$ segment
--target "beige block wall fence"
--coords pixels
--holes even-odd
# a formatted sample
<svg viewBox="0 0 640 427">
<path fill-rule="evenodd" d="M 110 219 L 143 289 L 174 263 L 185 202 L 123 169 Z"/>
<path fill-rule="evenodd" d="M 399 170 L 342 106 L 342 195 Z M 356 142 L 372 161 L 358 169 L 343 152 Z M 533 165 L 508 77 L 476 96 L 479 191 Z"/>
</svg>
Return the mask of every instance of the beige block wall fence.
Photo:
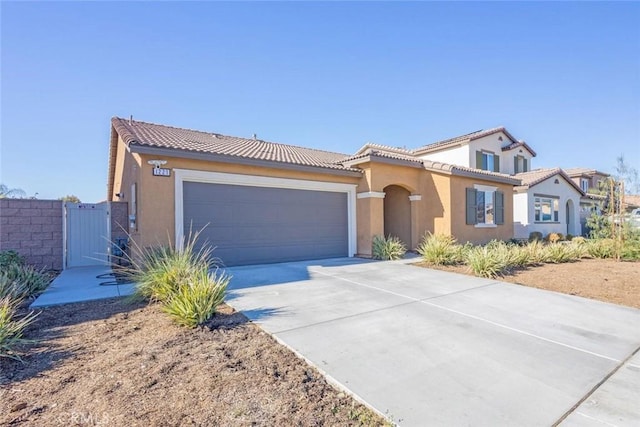
<svg viewBox="0 0 640 427">
<path fill-rule="evenodd" d="M 27 263 L 36 267 L 57 270 L 61 270 L 63 266 L 63 202 L 58 200 L 1 199 L 0 200 L 0 251 L 9 250 L 14 250 L 25 257 Z"/>
<path fill-rule="evenodd" d="M 5 199 L 0 199 L 0 251 L 9 250 L 14 250 L 24 257 L 28 264 L 40 268 L 55 270 L 61 270 L 63 266 L 63 247 L 64 243 L 63 232 L 63 223 L 64 219 L 63 202 L 59 200 Z M 119 202 L 111 202 L 111 241 L 119 237 L 126 237 L 126 233 L 118 224 L 127 225 L 127 203 Z"/>
</svg>

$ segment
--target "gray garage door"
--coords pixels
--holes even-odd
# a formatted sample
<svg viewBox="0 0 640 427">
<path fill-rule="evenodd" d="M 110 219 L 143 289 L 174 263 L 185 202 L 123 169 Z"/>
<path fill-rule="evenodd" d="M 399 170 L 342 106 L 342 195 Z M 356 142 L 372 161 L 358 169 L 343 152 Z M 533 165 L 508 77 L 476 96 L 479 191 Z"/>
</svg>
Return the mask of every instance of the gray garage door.
<svg viewBox="0 0 640 427">
<path fill-rule="evenodd" d="M 202 183 L 185 182 L 183 189 L 184 227 L 185 235 L 191 230 L 199 230 L 206 225 L 201 238 L 216 247 L 215 254 L 227 266 L 279 262 L 348 256 L 347 194 L 343 193 Z"/>
</svg>

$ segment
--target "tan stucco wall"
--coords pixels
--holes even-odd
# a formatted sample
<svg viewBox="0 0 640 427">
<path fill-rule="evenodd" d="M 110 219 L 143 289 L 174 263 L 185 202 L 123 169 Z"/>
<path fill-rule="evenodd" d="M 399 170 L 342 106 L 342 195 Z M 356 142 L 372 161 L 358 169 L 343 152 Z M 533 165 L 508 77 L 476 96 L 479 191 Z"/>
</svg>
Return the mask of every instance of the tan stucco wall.
<svg viewBox="0 0 640 427">
<path fill-rule="evenodd" d="M 410 192 L 404 188 L 396 185 L 384 187 L 385 196 L 384 201 L 384 232 L 386 236 L 394 236 L 398 238 L 408 247 L 412 248 L 412 220 L 411 201 L 409 200 Z"/>
<path fill-rule="evenodd" d="M 492 239 L 510 239 L 513 235 L 512 196 L 512 186 L 448 175 L 400 165 L 381 163 L 368 163 L 357 166 L 363 170 L 363 177 L 354 177 L 308 172 L 176 158 L 161 156 L 167 163 L 165 167 L 172 169 L 184 169 L 329 182 L 356 184 L 358 193 L 381 192 L 390 185 L 401 186 L 412 195 L 420 195 L 422 199 L 410 202 L 410 237 L 400 237 L 411 241 L 407 245 L 415 250 L 426 232 L 452 234 L 462 241 L 485 242 Z M 142 247 L 163 244 L 173 240 L 175 233 L 175 173 L 168 177 L 157 177 L 152 175 L 152 166 L 146 162 L 158 156 L 139 155 L 128 152 L 123 142 L 118 140 L 112 200 L 128 201 L 131 210 L 130 189 L 132 183 L 137 183 L 137 231 L 129 230 L 137 244 Z M 505 193 L 505 224 L 494 228 L 477 228 L 465 225 L 465 187 L 481 184 L 495 186 Z M 357 244 L 356 254 L 366 256 L 371 255 L 371 242 L 374 235 L 384 235 L 384 198 L 356 198 Z M 113 195 L 120 192 L 125 194 L 124 199 L 118 199 Z"/>
<path fill-rule="evenodd" d="M 461 177 L 456 177 L 451 182 L 451 234 L 462 242 L 485 243 L 493 239 L 506 240 L 513 238 L 513 186 L 487 181 L 483 181 Z M 466 188 L 473 187 L 474 184 L 478 184 L 495 187 L 504 193 L 504 224 L 489 228 L 479 227 L 466 224 Z"/>
<path fill-rule="evenodd" d="M 114 201 L 127 202 L 128 206 L 127 217 L 133 214 L 134 207 L 131 197 L 131 185 L 136 183 L 139 188 L 139 183 L 141 164 L 141 159 L 139 155 L 128 152 L 124 143 L 119 136 L 117 144 L 113 190 L 113 194 L 110 195 L 110 200 Z M 129 228 L 128 222 L 124 226 L 129 234 L 136 244 L 140 244 L 140 229 L 135 229 Z M 119 193 L 125 194 L 122 199 L 115 196 Z M 140 210 L 138 208 L 138 217 Z M 138 206 L 140 204 L 138 199 Z"/>
</svg>

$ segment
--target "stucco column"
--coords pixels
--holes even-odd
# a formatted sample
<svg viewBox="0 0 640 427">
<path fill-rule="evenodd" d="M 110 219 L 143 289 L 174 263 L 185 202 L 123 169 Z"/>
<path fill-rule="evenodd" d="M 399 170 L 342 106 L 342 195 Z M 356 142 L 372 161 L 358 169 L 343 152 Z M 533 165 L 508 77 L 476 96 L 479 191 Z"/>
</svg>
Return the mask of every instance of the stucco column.
<svg viewBox="0 0 640 427">
<path fill-rule="evenodd" d="M 409 199 L 411 203 L 411 246 L 410 250 L 417 248 L 420 243 L 420 240 L 423 227 L 421 225 L 420 207 L 422 198 L 422 196 L 417 194 L 409 196 Z"/>
<path fill-rule="evenodd" d="M 384 192 L 363 192 L 357 194 L 357 255 L 370 257 L 372 254 L 372 241 L 374 236 L 379 235 L 384 235 Z"/>
</svg>

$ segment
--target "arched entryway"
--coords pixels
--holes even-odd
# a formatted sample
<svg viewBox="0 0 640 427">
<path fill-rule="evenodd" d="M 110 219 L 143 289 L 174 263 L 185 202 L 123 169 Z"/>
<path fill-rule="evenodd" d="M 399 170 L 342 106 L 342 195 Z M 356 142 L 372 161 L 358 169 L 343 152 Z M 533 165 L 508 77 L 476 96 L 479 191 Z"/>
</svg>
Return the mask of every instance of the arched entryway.
<svg viewBox="0 0 640 427">
<path fill-rule="evenodd" d="M 385 236 L 393 236 L 397 237 L 405 244 L 408 249 L 411 249 L 411 203 L 409 199 L 410 192 L 401 186 L 391 185 L 384 188 L 385 197 L 384 198 L 384 232 Z"/>
<path fill-rule="evenodd" d="M 575 214 L 574 213 L 574 206 L 573 202 L 570 198 L 566 203 L 565 209 L 566 211 L 566 234 L 575 234 L 579 235 L 581 233 L 576 233 L 574 229 L 575 228 L 574 223 Z"/>
</svg>

